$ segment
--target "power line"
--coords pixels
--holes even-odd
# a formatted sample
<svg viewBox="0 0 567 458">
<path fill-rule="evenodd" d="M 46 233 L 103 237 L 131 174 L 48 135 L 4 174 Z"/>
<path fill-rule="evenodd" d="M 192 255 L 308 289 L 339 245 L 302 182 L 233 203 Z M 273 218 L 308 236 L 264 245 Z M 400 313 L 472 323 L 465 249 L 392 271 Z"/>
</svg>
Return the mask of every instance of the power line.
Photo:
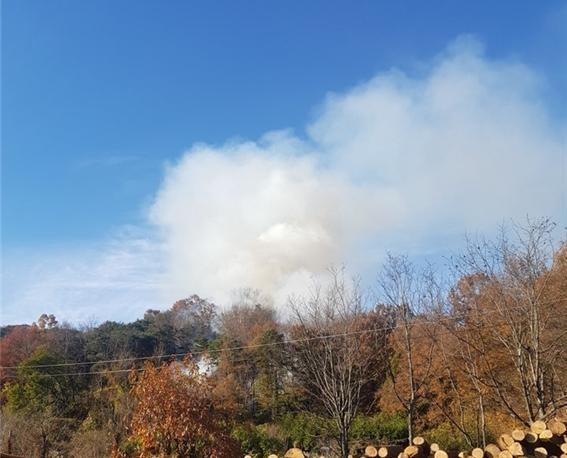
<svg viewBox="0 0 567 458">
<path fill-rule="evenodd" d="M 249 345 L 227 347 L 223 348 L 180 353 L 176 353 L 141 357 L 122 358 L 93 361 L 51 364 L 23 366 L 25 368 L 34 369 L 60 367 L 65 367 L 90 365 L 111 363 L 141 361 L 145 361 L 157 359 L 175 359 L 187 356 L 192 356 L 231 351 L 243 350 L 299 343 L 359 335 L 384 331 L 392 331 L 400 328 L 404 325 L 399 324 L 394 326 L 389 326 L 377 328 L 371 328 L 355 331 L 324 335 L 315 336 L 306 338 L 293 339 Z M 42 374 L 36 374 L 43 376 L 60 376 L 91 375 L 112 373 L 119 372 L 128 372 L 133 369 L 123 369 L 119 370 L 114 370 L 68 373 Z M 436 325 L 441 322 L 438 320 L 421 320 L 416 324 L 423 325 Z M 5 369 L 18 369 L 22 366 L 0 366 L 0 370 Z M 461 321 L 459 318 L 454 318 L 444 317 L 444 321 L 455 322 Z M 501 312 L 497 310 L 484 312 L 480 315 L 485 316 Z M 520 307 L 511 307 L 506 310 L 514 311 L 523 309 Z M 420 336 L 423 338 L 429 336 Z M 246 357 L 243 361 L 248 360 Z"/>
<path fill-rule="evenodd" d="M 398 326 L 392 326 L 380 328 L 371 328 L 357 331 L 317 336 L 299 339 L 290 339 L 277 342 L 270 342 L 258 344 L 240 346 L 236 346 L 223 348 L 180 353 L 167 354 L 143 357 L 124 358 L 104 360 L 81 362 L 35 365 L 28 365 L 22 367 L 26 368 L 44 368 L 68 366 L 75 366 L 84 365 L 135 361 L 139 361 L 155 359 L 165 359 L 178 358 L 186 356 L 191 356 L 229 351 L 252 349 L 271 346 L 298 343 L 316 340 L 328 339 L 373 332 L 394 330 Z M 0 369 L 17 369 L 22 366 L 0 366 Z"/>
<path fill-rule="evenodd" d="M 121 362 L 140 361 L 156 359 L 167 359 L 176 358 L 229 351 L 252 349 L 264 347 L 298 343 L 310 341 L 342 337 L 350 335 L 357 335 L 371 332 L 386 331 L 392 331 L 401 328 L 403 325 L 397 325 L 378 328 L 372 328 L 346 333 L 340 333 L 328 335 L 315 336 L 307 338 L 297 339 L 290 339 L 282 341 L 239 346 L 227 347 L 218 349 L 214 349 L 157 355 L 141 357 L 119 358 L 113 359 L 92 361 L 63 363 L 39 365 L 28 365 L 24 368 L 41 368 L 71 366 L 90 365 Z M 418 324 L 432 325 L 439 324 L 439 320 L 421 320 Z M 502 313 L 498 310 L 480 313 L 481 316 L 485 316 L 498 313 Z M 461 319 L 445 317 L 443 321 L 457 322 Z M 21 366 L 0 366 L 0 369 L 16 369 Z M 513 311 L 522 310 L 522 307 L 511 307 L 506 310 Z"/>
<path fill-rule="evenodd" d="M 70 376 L 93 375 L 104 375 L 112 373 L 122 373 L 135 371 L 136 372 L 141 372 L 146 369 L 140 368 L 131 368 L 129 369 L 108 370 L 102 371 L 85 372 L 67 373 L 57 373 L 45 374 L 41 373 L 33 375 L 40 377 L 55 377 Z M 6 378 L 19 378 L 19 376 L 15 375 L 7 375 Z"/>
<path fill-rule="evenodd" d="M 91 365 L 109 363 L 149 360 L 153 359 L 168 358 L 180 357 L 195 354 L 195 352 L 189 352 L 185 353 L 175 353 L 171 354 L 140 357 L 122 358 L 103 360 L 76 362 L 63 363 L 39 365 L 27 365 L 22 367 L 29 368 L 39 368 L 71 366 Z M 0 370 L 3 369 L 16 369 L 22 366 L 0 366 Z M 198 352 L 199 354 L 202 352 Z"/>
</svg>

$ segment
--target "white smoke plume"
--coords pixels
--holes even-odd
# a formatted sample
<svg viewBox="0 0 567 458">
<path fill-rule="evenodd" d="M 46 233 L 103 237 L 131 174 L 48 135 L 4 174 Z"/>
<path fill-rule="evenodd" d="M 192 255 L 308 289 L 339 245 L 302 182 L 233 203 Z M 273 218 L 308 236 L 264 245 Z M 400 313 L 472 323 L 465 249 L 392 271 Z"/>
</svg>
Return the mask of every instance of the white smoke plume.
<svg viewBox="0 0 567 458">
<path fill-rule="evenodd" d="M 378 262 L 385 249 L 424 250 L 425 244 L 449 243 L 468 230 L 491 231 L 506 218 L 545 215 L 565 223 L 566 168 L 565 125 L 552 121 L 541 99 L 541 79 L 527 67 L 515 61 L 496 61 L 487 59 L 477 41 L 461 38 L 414 76 L 394 69 L 344 93 L 329 94 L 303 136 L 285 130 L 268 133 L 257 141 L 233 141 L 221 146 L 196 145 L 169 168 L 150 212 L 150 219 L 161 231 L 167 249 L 167 296 L 180 298 L 193 292 L 225 304 L 233 290 L 244 287 L 257 288 L 274 296 L 280 304 L 289 292 L 302 290 L 312 276 L 317 276 L 331 265 L 345 262 L 356 269 Z"/>
</svg>

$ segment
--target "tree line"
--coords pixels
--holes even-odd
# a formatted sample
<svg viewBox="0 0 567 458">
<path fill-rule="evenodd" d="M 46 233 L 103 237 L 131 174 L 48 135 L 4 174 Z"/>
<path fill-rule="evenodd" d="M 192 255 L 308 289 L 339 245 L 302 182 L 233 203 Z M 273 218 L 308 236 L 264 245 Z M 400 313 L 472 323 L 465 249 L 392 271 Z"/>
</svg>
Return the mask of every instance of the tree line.
<svg viewBox="0 0 567 458">
<path fill-rule="evenodd" d="M 78 328 L 59 322 L 53 315 L 43 314 L 35 323 L 0 328 L 1 451 L 31 457 L 140 457 L 153 456 L 206 457 L 265 456 L 293 447 L 345 457 L 363 443 L 404 444 L 419 434 L 447 448 L 484 446 L 503 431 L 567 412 L 567 244 L 554 242 L 554 225 L 546 219 L 504 229 L 494 240 L 468 239 L 463 253 L 450 258 L 450 268 L 439 274 L 430 266 L 413 264 L 407 256 L 388 255 L 370 293 L 341 269 L 330 269 L 327 281 L 312 288 L 308 296 L 289 298 L 289 314 L 282 318 L 259 291 L 242 290 L 230 308 L 222 310 L 197 295 L 178 301 L 165 311 L 147 310 L 143 318 L 130 323 L 107 322 Z"/>
</svg>

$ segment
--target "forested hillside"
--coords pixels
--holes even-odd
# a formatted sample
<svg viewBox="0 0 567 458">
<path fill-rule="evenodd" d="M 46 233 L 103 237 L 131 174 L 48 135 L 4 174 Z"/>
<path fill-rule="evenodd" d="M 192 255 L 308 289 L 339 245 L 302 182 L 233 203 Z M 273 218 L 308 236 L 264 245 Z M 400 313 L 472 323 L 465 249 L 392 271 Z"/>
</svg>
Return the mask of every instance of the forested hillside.
<svg viewBox="0 0 567 458">
<path fill-rule="evenodd" d="M 369 443 L 403 444 L 420 435 L 446 449 L 471 449 L 495 441 L 500 433 L 567 414 L 567 245 L 554 241 L 554 227 L 549 221 L 538 221 L 514 227 L 494 240 L 469 240 L 463 253 L 447 261 L 451 266 L 438 271 L 412 263 L 406 256 L 391 255 L 377 269 L 376 282 L 367 291 L 341 269 L 330 270 L 327 282 L 314 286 L 309 297 L 291 297 L 285 312 L 276 309 L 258 291 L 242 290 L 229 308 L 222 308 L 196 295 L 183 299 L 164 310 L 147 310 L 143 317 L 131 323 L 106 322 L 73 327 L 46 313 L 34 323 L 0 328 L 0 381 L 2 389 L 1 451 L 28 457 L 147 457 L 151 456 L 224 457 L 281 455 L 291 447 L 343 458 Z"/>
</svg>

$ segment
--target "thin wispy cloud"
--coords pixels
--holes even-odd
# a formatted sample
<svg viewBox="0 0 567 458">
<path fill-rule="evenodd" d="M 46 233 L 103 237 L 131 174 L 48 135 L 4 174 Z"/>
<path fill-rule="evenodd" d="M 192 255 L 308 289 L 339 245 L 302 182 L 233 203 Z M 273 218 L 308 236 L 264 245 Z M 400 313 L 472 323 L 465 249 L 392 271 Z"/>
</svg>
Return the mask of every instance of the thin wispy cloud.
<svg viewBox="0 0 567 458">
<path fill-rule="evenodd" d="M 61 247 L 55 251 L 37 253 L 31 252 L 10 255 L 10 272 L 4 272 L 2 296 L 3 307 L 2 322 L 10 323 L 32 321 L 44 312 L 54 313 L 61 319 L 76 323 L 94 319 L 101 321 L 109 319 L 129 321 L 149 308 L 159 308 L 163 303 L 162 289 L 165 285 L 160 243 L 146 231 L 133 227 L 125 227 L 103 241 L 85 246 Z"/>
</svg>

